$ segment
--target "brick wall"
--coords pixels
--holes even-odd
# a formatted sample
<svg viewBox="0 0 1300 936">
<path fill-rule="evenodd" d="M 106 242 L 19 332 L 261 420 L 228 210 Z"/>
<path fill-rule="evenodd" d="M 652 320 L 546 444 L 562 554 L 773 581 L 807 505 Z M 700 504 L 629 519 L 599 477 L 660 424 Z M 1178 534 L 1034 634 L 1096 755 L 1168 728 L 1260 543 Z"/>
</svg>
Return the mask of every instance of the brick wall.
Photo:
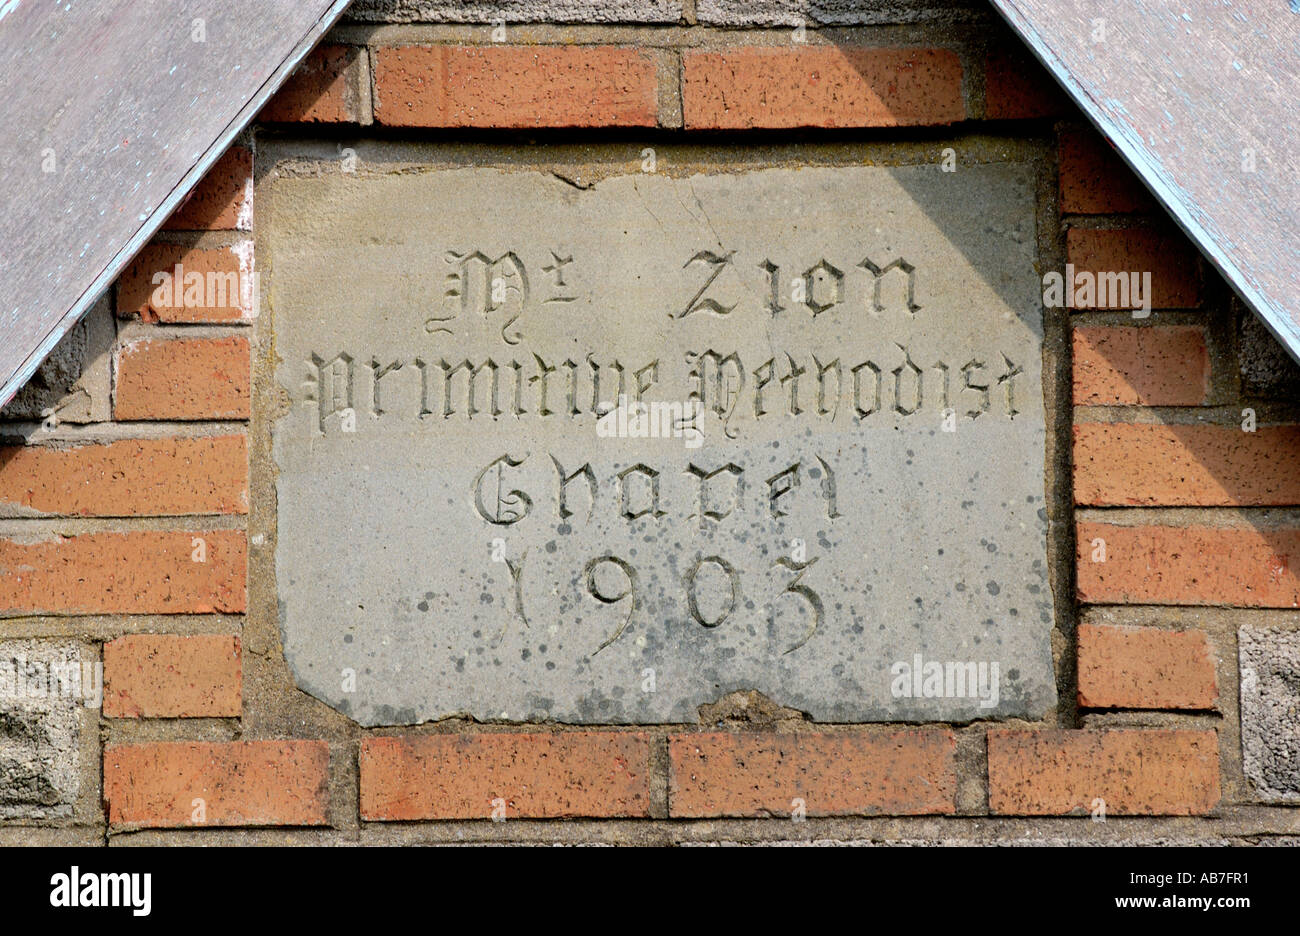
<svg viewBox="0 0 1300 936">
<path fill-rule="evenodd" d="M 823 19 L 800 26 L 801 3 L 657 0 L 651 3 L 445 3 L 438 0 L 362 0 L 307 61 L 114 287 L 0 422 L 0 660 L 103 662 L 102 704 L 6 703 L 22 717 L 0 721 L 0 819 L 0 843 L 138 841 L 351 842 L 500 839 L 677 842 L 782 838 L 860 840 L 1253 841 L 1300 833 L 1296 672 L 1300 626 L 1300 425 L 1292 399 L 1297 373 L 1103 141 L 981 3 L 818 4 Z M 272 390 L 253 381 L 255 294 L 242 286 L 254 270 L 252 200 L 257 133 L 348 139 L 486 132 L 558 139 L 810 141 L 845 134 L 933 142 L 936 162 L 947 140 L 974 133 L 1050 152 L 1058 183 L 1043 196 L 1052 256 L 1081 270 L 1151 271 L 1155 309 L 1144 319 L 1124 310 L 1062 312 L 1071 377 L 1061 399 L 1049 489 L 1060 491 L 1077 559 L 1060 570 L 1056 651 L 1062 704 L 1043 724 L 818 726 L 756 694 L 737 694 L 702 709 L 699 723 L 634 729 L 479 725 L 456 719 L 412 729 L 364 730 L 294 688 L 278 641 L 273 594 L 247 576 L 250 556 L 267 547 L 271 482 L 249 456 L 251 398 Z M 233 274 L 242 287 L 219 301 L 187 302 L 182 289 L 158 298 L 155 273 Z"/>
</svg>

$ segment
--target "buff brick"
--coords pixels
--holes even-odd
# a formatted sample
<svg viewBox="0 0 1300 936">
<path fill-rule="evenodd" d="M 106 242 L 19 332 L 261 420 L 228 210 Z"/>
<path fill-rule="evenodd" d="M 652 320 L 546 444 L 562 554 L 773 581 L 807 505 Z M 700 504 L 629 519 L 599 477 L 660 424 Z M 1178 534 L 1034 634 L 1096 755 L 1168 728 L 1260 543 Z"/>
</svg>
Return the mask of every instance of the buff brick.
<svg viewBox="0 0 1300 936">
<path fill-rule="evenodd" d="M 117 314 L 123 318 L 138 317 L 147 322 L 178 323 L 237 323 L 247 321 L 251 297 L 251 284 L 237 249 L 232 247 L 200 248 L 161 243 L 151 243 L 142 249 L 119 279 L 117 295 Z"/>
<path fill-rule="evenodd" d="M 649 815 L 649 739 L 644 733 L 580 730 L 576 732 L 443 734 L 414 737 L 377 737 L 363 739 L 360 754 L 360 798 L 362 819 L 369 821 L 432 819 L 490 819 L 498 801 L 504 801 L 505 818 L 644 817 Z"/>
<path fill-rule="evenodd" d="M 1084 214 L 1155 212 L 1156 204 L 1136 176 L 1104 138 L 1089 128 L 1077 126 L 1062 130 L 1059 139 L 1059 180 L 1062 212 Z"/>
<path fill-rule="evenodd" d="M 362 95 L 368 93 L 362 66 L 364 51 L 361 47 L 338 45 L 323 45 L 316 48 L 299 66 L 258 115 L 261 122 L 356 123 L 362 120 Z"/>
<path fill-rule="evenodd" d="M 1073 402 L 1077 405 L 1198 406 L 1206 403 L 1211 369 L 1204 329 L 1199 326 L 1124 327 L 1076 327 L 1073 331 Z"/>
<path fill-rule="evenodd" d="M 46 446 L 0 447 L 0 512 L 77 516 L 134 516 L 247 513 L 248 507 L 247 453 L 244 435 L 190 439 L 131 440 L 58 448 Z"/>
<path fill-rule="evenodd" d="M 317 826 L 327 824 L 329 749 L 324 741 L 250 741 L 218 743 L 169 742 L 132 745 L 111 745 L 105 748 L 103 786 L 110 824 L 117 829 L 244 826 Z"/>
<path fill-rule="evenodd" d="M 401 46 L 375 49 L 376 122 L 392 126 L 508 128 L 631 126 L 656 126 L 658 103 L 656 63 L 650 51 L 616 47 L 544 46 L 511 47 Z"/>
<path fill-rule="evenodd" d="M 1203 730 L 1059 730 L 1034 731 L 994 730 L 988 733 L 988 766 L 990 810 L 1001 815 L 1063 815 L 1092 813 L 1102 800 L 1107 815 L 1205 815 L 1214 809 L 1220 798 L 1220 788 L 1217 733 Z"/>
<path fill-rule="evenodd" d="M 245 609 L 246 538 L 242 530 L 207 531 L 145 531 L 101 533 L 21 539 L 0 536 L 0 613 L 105 614 L 242 613 Z"/>
<path fill-rule="evenodd" d="M 250 407 L 250 344 L 243 336 L 225 338 L 136 340 L 119 350 L 113 414 L 117 420 L 248 420 Z"/>
<path fill-rule="evenodd" d="M 1164 709 L 1212 709 L 1217 701 L 1216 673 L 1206 634 L 1196 630 L 1175 630 L 1161 628 L 1082 624 L 1078 628 L 1078 704 L 1085 708 Z"/>
<path fill-rule="evenodd" d="M 675 735 L 669 738 L 670 778 L 670 814 L 675 817 L 754 816 L 790 816 L 797 800 L 802 800 L 807 816 L 952 814 L 956 809 L 955 736 L 947 730 L 920 729 L 887 732 L 873 731 L 774 733 L 713 732 Z"/>
<path fill-rule="evenodd" d="M 989 53 L 985 60 L 985 110 L 987 119 L 1029 119 L 1059 116 L 1073 110 L 1073 106 L 1052 75 L 1018 42 L 998 43 Z"/>
<path fill-rule="evenodd" d="M 687 129 L 731 129 L 819 127 L 883 127 L 951 124 L 965 119 L 961 61 L 953 51 L 937 49 L 840 47 L 797 48 L 746 47 L 718 52 L 686 52 L 683 58 L 683 116 Z"/>
<path fill-rule="evenodd" d="M 1096 506 L 1290 506 L 1300 504 L 1300 426 L 1262 427 L 1247 433 L 1238 426 L 1087 423 L 1074 425 L 1074 484 L 1076 504 Z"/>
<path fill-rule="evenodd" d="M 251 230 L 253 185 L 253 153 L 248 147 L 236 145 L 229 148 L 214 164 L 205 176 L 163 226 L 164 230 Z"/>
<path fill-rule="evenodd" d="M 240 640 L 234 635 L 129 635 L 105 643 L 103 651 L 104 681 L 103 715 L 112 718 L 238 717 L 241 712 L 242 673 Z"/>
<path fill-rule="evenodd" d="M 1300 527 L 1220 528 L 1201 526 L 1126 526 L 1086 521 L 1078 523 L 1076 584 L 1079 601 L 1095 604 L 1215 605 L 1223 606 L 1285 608 L 1300 607 L 1300 579 L 1293 570 L 1300 564 Z M 1096 541 L 1104 541 L 1104 560 L 1101 547 Z"/>
<path fill-rule="evenodd" d="M 1192 308 L 1200 304 L 1201 283 L 1198 253 L 1182 235 L 1170 230 L 1145 228 L 1107 229 L 1071 228 L 1067 233 L 1067 255 L 1076 272 L 1107 273 L 1135 272 L 1151 274 L 1152 307 L 1159 309 Z"/>
</svg>

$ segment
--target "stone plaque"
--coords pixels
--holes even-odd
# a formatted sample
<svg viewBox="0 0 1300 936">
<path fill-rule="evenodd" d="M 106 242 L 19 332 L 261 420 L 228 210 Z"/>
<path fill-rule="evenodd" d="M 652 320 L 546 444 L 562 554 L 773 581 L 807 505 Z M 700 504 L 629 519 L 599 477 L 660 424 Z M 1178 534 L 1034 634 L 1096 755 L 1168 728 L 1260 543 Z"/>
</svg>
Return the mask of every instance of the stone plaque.
<svg viewBox="0 0 1300 936">
<path fill-rule="evenodd" d="M 945 174 L 936 166 L 702 167 L 691 173 L 608 172 L 588 184 L 518 162 L 472 168 L 442 156 L 420 165 L 299 163 L 263 184 L 259 222 L 269 258 L 269 325 L 280 401 L 271 418 L 276 495 L 276 584 L 286 656 L 301 687 L 365 725 L 406 724 L 461 713 L 484 719 L 604 723 L 695 722 L 699 705 L 750 688 L 823 721 L 928 721 L 1040 715 L 1055 704 L 1046 539 L 1041 291 L 1035 268 L 1034 170 L 1022 164 L 980 165 Z"/>
</svg>

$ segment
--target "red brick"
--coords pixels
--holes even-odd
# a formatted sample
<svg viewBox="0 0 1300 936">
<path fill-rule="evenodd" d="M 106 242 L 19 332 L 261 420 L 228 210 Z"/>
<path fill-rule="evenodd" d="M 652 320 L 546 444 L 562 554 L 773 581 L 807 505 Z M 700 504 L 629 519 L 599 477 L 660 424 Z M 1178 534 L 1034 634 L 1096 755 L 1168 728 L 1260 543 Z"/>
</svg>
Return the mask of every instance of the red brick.
<svg viewBox="0 0 1300 936">
<path fill-rule="evenodd" d="M 988 733 L 988 763 L 990 810 L 1001 815 L 1066 815 L 1093 812 L 1096 799 L 1104 801 L 1106 815 L 1207 815 L 1220 800 L 1218 741 L 1215 731 L 1185 730 L 1118 730 L 1095 731 L 1065 730 L 1024 731 L 995 729 Z"/>
<path fill-rule="evenodd" d="M 169 323 L 237 323 L 249 319 L 244 303 L 251 304 L 251 281 L 243 274 L 239 255 L 233 247 L 196 248 L 164 243 L 152 243 L 143 248 L 118 280 L 117 313 L 122 318 L 139 317 L 145 321 Z M 202 285 L 192 279 L 195 273 L 202 278 Z"/>
<path fill-rule="evenodd" d="M 218 743 L 173 742 L 107 746 L 104 753 L 104 798 L 108 806 L 108 823 L 117 828 L 155 828 L 243 826 L 317 826 L 327 824 L 329 749 L 324 741 L 250 741 Z M 194 820 L 201 799 L 205 822 Z"/>
<path fill-rule="evenodd" d="M 252 152 L 248 147 L 236 145 L 228 148 L 162 227 L 166 230 L 251 230 L 252 194 Z"/>
<path fill-rule="evenodd" d="M 114 400 L 114 418 L 120 420 L 240 420 L 250 418 L 250 345 L 245 337 L 224 338 L 136 340 L 118 351 Z"/>
<path fill-rule="evenodd" d="M 246 538 L 242 530 L 150 531 L 98 533 L 25 539 L 0 537 L 0 613 L 94 614 L 133 613 L 242 613 L 245 609 Z M 196 539 L 203 540 L 204 561 L 195 561 Z"/>
<path fill-rule="evenodd" d="M 1077 556 L 1077 592 L 1080 602 L 1098 604 L 1219 605 L 1224 606 L 1285 608 L 1300 607 L 1300 580 L 1293 570 L 1300 562 L 1300 528 L 1216 528 L 1201 526 L 1125 526 L 1086 521 L 1078 523 Z M 1105 541 L 1105 562 L 1092 562 L 1093 540 Z"/>
<path fill-rule="evenodd" d="M 1076 504 L 1098 506 L 1290 506 L 1300 504 L 1300 426 L 1263 427 L 1247 433 L 1238 426 L 1087 423 L 1074 425 L 1074 483 Z"/>
<path fill-rule="evenodd" d="M 1067 255 L 1077 274 L 1083 272 L 1100 273 L 1151 272 L 1152 308 L 1163 309 L 1191 308 L 1199 305 L 1201 284 L 1198 253 L 1182 235 L 1177 232 L 1145 228 L 1107 229 L 1076 228 L 1067 231 Z M 1112 304 L 1109 308 L 1128 308 Z"/>
<path fill-rule="evenodd" d="M 656 126 L 658 99 L 655 59 L 649 51 L 614 47 L 503 46 L 485 47 L 435 46 L 400 46 L 375 49 L 376 122 L 393 126 L 511 128 L 627 126 Z"/>
<path fill-rule="evenodd" d="M 431 819 L 491 819 L 495 800 L 505 800 L 505 818 L 644 817 L 649 815 L 649 739 L 644 733 L 578 730 L 573 732 L 440 734 L 414 737 L 374 737 L 362 739 L 360 758 L 360 802 L 363 821 Z"/>
<path fill-rule="evenodd" d="M 0 447 L 0 507 L 57 515 L 94 516 L 130 516 L 247 513 L 248 507 L 247 455 L 244 435 L 192 439 L 126 440 L 102 444 L 85 444 L 62 448 L 46 446 Z"/>
<path fill-rule="evenodd" d="M 186 636 L 148 634 L 125 636 L 105 643 L 103 651 L 104 679 L 103 715 L 113 718 L 238 717 L 241 713 L 242 670 L 240 640 L 235 635 L 212 635 Z"/>
<path fill-rule="evenodd" d="M 1059 139 L 1059 179 L 1061 198 L 1061 211 L 1065 213 L 1094 214 L 1145 212 L 1156 212 L 1157 206 L 1139 179 L 1104 138 L 1090 128 L 1075 126 L 1062 130 Z"/>
<path fill-rule="evenodd" d="M 1156 327 L 1076 327 L 1073 331 L 1073 402 L 1078 405 L 1199 406 L 1206 402 L 1211 371 L 1204 330 L 1199 326 L 1160 326 Z"/>
<path fill-rule="evenodd" d="M 790 816 L 796 799 L 802 799 L 807 816 L 952 814 L 956 809 L 955 736 L 947 730 L 921 730 L 777 733 L 721 732 L 680 734 L 669 737 L 670 779 L 670 814 L 675 817 L 752 816 Z"/>
<path fill-rule="evenodd" d="M 362 119 L 360 96 L 367 92 L 361 69 L 362 47 L 323 44 L 311 52 L 257 116 L 259 122 L 356 123 Z"/>
<path fill-rule="evenodd" d="M 1049 72 L 1018 41 L 999 44 L 990 50 L 985 62 L 986 102 L 985 111 L 987 119 L 1028 119 L 1059 116 L 1073 110 L 1073 105 Z"/>
<path fill-rule="evenodd" d="M 1078 704 L 1085 708 L 1166 709 L 1212 709 L 1217 701 L 1216 673 L 1205 633 L 1195 630 L 1173 630 L 1161 628 L 1082 624 L 1078 628 Z"/>
<path fill-rule="evenodd" d="M 936 49 L 842 47 L 821 46 L 797 48 L 746 47 L 717 52 L 708 51 L 686 52 L 683 56 L 683 116 L 687 129 L 718 129 L 906 126 L 951 124 L 965 119 L 961 61 L 953 51 Z"/>
</svg>

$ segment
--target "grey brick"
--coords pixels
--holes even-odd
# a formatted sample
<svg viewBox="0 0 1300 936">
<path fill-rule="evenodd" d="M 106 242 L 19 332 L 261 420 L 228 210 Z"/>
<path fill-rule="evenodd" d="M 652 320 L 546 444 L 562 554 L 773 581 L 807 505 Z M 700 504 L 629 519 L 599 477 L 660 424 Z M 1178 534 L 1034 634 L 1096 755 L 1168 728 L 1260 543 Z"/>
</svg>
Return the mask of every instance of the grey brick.
<svg viewBox="0 0 1300 936">
<path fill-rule="evenodd" d="M 984 21 L 991 17 L 987 4 L 968 0 L 698 0 L 697 19 L 701 24 L 723 26 L 873 25 L 886 24 Z"/>
<path fill-rule="evenodd" d="M 105 421 L 110 418 L 111 354 L 115 333 L 115 324 L 106 294 L 97 301 L 83 319 L 72 328 L 37 369 L 33 376 L 0 412 L 0 420 L 40 421 L 52 412 L 60 422 L 81 423 Z"/>
<path fill-rule="evenodd" d="M 500 21 L 517 23 L 677 23 L 682 15 L 682 0 L 463 0 L 358 0 L 348 9 L 347 18 L 356 21 L 375 23 L 490 23 Z"/>
<path fill-rule="evenodd" d="M 1240 366 L 1244 392 L 1247 396 L 1269 399 L 1292 399 L 1300 392 L 1300 366 L 1289 355 L 1282 345 L 1253 313 L 1243 307 L 1240 311 L 1239 344 Z"/>
<path fill-rule="evenodd" d="M 0 644 L 0 819 L 51 820 L 71 817 L 79 791 L 80 707 L 84 704 L 81 693 L 64 688 L 50 692 L 49 676 L 53 662 L 81 669 L 80 651 L 76 644 L 33 641 L 7 641 Z M 44 686 L 43 692 L 33 692 L 34 686 Z"/>
<path fill-rule="evenodd" d="M 1248 625 L 1239 630 L 1241 725 L 1244 771 L 1263 802 L 1300 802 L 1300 630 Z"/>
</svg>

